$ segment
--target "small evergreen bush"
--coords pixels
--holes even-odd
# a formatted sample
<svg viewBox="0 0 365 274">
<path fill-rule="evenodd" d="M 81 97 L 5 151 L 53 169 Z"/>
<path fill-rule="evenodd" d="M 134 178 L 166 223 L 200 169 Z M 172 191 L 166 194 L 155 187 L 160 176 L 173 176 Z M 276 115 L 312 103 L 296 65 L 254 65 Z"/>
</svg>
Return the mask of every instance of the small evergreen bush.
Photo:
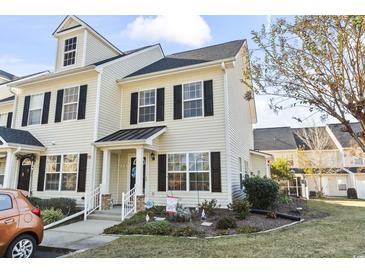
<svg viewBox="0 0 365 274">
<path fill-rule="evenodd" d="M 233 210 L 233 211 L 238 219 L 242 220 L 246 218 L 249 214 L 251 206 L 251 205 L 247 200 L 243 199 L 237 199 L 232 202 L 233 203 L 228 204 L 228 208 Z"/>
<path fill-rule="evenodd" d="M 171 233 L 172 229 L 170 223 L 167 221 L 153 221 L 145 224 L 143 228 L 144 228 L 144 230 L 145 234 L 154 235 L 168 235 Z"/>
<path fill-rule="evenodd" d="M 357 192 L 355 188 L 348 188 L 347 191 L 347 197 L 350 199 L 358 199 Z"/>
<path fill-rule="evenodd" d="M 219 219 L 216 225 L 216 229 L 222 230 L 235 228 L 237 227 L 236 220 L 234 218 L 228 217 L 224 217 L 220 219 Z"/>
<path fill-rule="evenodd" d="M 273 209 L 275 206 L 278 194 L 279 188 L 279 184 L 275 181 L 269 178 L 265 177 L 254 176 L 246 178 L 243 182 L 245 188 L 244 191 L 248 200 L 254 209 Z"/>
<path fill-rule="evenodd" d="M 219 207 L 219 206 L 216 199 L 213 199 L 209 201 L 208 200 L 204 200 L 200 205 L 200 206 L 204 211 L 207 215 L 214 215 L 214 210 Z"/>
<path fill-rule="evenodd" d="M 28 199 L 31 203 L 32 205 L 41 209 L 42 210 L 50 209 L 52 208 L 56 209 L 60 209 L 65 216 L 67 216 L 75 212 L 76 210 L 76 201 L 75 199 L 67 198 L 57 198 L 43 199 L 35 197 L 28 197 Z"/>
<path fill-rule="evenodd" d="M 41 217 L 44 223 L 44 225 L 47 225 L 63 219 L 64 218 L 64 214 L 62 213 L 61 209 L 57 209 L 51 208 L 50 209 L 46 209 L 41 211 Z"/>
</svg>

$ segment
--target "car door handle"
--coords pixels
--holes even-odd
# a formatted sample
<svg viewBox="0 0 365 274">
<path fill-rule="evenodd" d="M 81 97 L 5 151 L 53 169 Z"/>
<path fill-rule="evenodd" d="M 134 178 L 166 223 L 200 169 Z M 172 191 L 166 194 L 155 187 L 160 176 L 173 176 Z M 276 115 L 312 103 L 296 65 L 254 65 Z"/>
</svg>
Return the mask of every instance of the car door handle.
<svg viewBox="0 0 365 274">
<path fill-rule="evenodd" d="M 9 224 L 14 223 L 15 220 L 12 218 L 10 219 L 8 219 L 4 221 L 4 224 Z"/>
</svg>

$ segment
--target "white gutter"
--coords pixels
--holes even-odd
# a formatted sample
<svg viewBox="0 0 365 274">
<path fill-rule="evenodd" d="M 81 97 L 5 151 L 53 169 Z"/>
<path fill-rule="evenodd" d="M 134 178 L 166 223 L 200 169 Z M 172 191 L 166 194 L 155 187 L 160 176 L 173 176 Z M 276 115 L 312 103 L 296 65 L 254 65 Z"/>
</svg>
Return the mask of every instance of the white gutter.
<svg viewBox="0 0 365 274">
<path fill-rule="evenodd" d="M 228 203 L 232 203 L 232 192 L 231 171 L 232 173 L 230 159 L 231 159 L 230 155 L 230 151 L 231 147 L 229 135 L 229 122 L 228 115 L 229 109 L 228 82 L 228 78 L 225 64 L 222 60 L 221 65 L 221 69 L 223 70 L 224 74 L 224 104 L 225 112 L 224 110 L 225 116 L 224 114 L 225 126 L 225 136 L 226 158 L 227 181 Z"/>
<path fill-rule="evenodd" d="M 123 79 L 117 80 L 118 85 L 119 84 L 124 84 L 134 82 L 140 80 L 144 80 L 153 78 L 158 77 L 163 75 L 164 76 L 178 73 L 182 71 L 186 72 L 191 71 L 197 70 L 197 69 L 213 67 L 218 66 L 222 66 L 222 63 L 235 61 L 235 60 L 234 56 L 233 58 L 229 58 L 220 60 L 213 61 L 201 63 L 194 65 L 185 66 L 172 69 L 159 71 L 151 73 L 134 76 Z"/>
</svg>

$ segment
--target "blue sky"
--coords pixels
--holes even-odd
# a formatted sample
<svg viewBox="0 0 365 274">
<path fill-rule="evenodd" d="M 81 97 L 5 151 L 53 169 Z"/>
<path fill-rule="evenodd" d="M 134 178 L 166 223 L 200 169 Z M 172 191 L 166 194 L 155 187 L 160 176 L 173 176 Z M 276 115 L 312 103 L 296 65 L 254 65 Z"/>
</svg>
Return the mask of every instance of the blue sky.
<svg viewBox="0 0 365 274">
<path fill-rule="evenodd" d="M 275 17 L 265 16 L 176 16 L 165 18 L 153 16 L 122 16 L 79 16 L 85 21 L 120 49 L 125 50 L 136 48 L 150 44 L 161 43 L 163 49 L 166 54 L 177 52 L 238 39 L 247 38 L 250 50 L 256 47 L 251 39 L 251 31 L 260 29 L 263 25 L 268 26 Z M 55 59 L 56 41 L 52 34 L 65 16 L 0 16 L 1 39 L 0 44 L 0 69 L 4 70 L 19 76 L 45 70 L 53 70 Z M 290 118 L 294 116 L 307 117 L 309 112 L 305 109 L 292 109 L 283 111 L 276 116 L 268 107 L 268 98 L 261 96 L 256 96 L 256 103 L 259 123 L 255 126 L 261 127 L 284 126 L 289 125 L 298 127 L 303 125 Z"/>
</svg>

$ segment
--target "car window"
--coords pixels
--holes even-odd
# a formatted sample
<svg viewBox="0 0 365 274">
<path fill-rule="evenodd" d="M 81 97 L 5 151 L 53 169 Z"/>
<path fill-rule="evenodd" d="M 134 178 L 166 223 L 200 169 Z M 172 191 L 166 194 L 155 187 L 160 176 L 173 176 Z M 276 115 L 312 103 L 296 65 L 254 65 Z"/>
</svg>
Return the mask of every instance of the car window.
<svg viewBox="0 0 365 274">
<path fill-rule="evenodd" d="M 0 195 L 0 211 L 7 210 L 12 208 L 12 201 L 10 196 L 9 195 L 1 194 Z"/>
</svg>

